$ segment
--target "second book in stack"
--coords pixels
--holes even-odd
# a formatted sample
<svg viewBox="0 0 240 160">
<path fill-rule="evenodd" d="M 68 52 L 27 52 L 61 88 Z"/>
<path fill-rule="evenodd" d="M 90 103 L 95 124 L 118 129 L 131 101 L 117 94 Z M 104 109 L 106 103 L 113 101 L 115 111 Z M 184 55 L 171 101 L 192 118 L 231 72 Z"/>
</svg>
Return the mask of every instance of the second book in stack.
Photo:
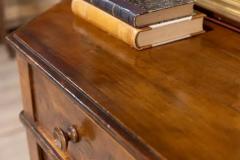
<svg viewBox="0 0 240 160">
<path fill-rule="evenodd" d="M 119 39 L 120 39 L 137 49 L 141 49 L 148 48 L 172 42 L 178 40 L 186 38 L 203 32 L 203 19 L 204 15 L 200 13 L 193 13 L 193 0 L 155 0 L 143 2 L 134 1 L 112 0 L 93 0 L 89 1 L 81 0 L 72 0 L 72 11 L 78 16 L 84 19 Z M 136 4 L 132 4 L 135 2 Z"/>
</svg>

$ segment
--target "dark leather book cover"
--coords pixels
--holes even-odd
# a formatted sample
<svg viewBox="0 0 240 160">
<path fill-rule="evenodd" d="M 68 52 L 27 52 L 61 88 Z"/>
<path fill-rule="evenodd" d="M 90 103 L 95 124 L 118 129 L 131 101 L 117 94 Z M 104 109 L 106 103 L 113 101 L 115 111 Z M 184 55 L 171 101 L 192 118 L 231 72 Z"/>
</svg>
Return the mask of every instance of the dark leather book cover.
<svg viewBox="0 0 240 160">
<path fill-rule="evenodd" d="M 84 0 L 86 1 L 110 14 L 115 17 L 135 27 L 136 27 L 135 21 L 137 16 L 156 11 L 169 8 L 175 7 L 180 5 L 184 5 L 188 3 L 193 3 L 193 0 Z"/>
</svg>

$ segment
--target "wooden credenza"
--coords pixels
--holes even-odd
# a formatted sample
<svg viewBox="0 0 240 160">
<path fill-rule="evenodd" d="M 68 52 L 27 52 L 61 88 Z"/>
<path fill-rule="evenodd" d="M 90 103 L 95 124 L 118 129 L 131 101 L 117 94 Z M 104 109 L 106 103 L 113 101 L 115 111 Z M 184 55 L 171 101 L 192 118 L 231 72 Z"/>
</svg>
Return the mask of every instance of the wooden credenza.
<svg viewBox="0 0 240 160">
<path fill-rule="evenodd" d="M 93 26 L 83 20 L 75 18 L 71 12 L 69 0 L 65 0 L 32 21 L 14 33 L 8 36 L 8 41 L 18 52 L 17 56 L 21 81 L 24 109 L 20 115 L 20 119 L 26 127 L 30 151 L 32 160 L 168 160 L 240 160 L 240 37 L 238 33 L 206 20 L 207 32 L 199 36 L 143 51 L 137 51 Z"/>
</svg>

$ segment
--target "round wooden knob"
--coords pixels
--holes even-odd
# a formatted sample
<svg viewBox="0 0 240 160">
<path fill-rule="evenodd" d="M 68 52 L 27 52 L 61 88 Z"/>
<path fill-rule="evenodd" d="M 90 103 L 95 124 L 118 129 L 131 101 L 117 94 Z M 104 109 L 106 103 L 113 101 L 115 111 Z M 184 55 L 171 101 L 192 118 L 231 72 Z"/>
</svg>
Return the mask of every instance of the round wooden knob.
<svg viewBox="0 0 240 160">
<path fill-rule="evenodd" d="M 74 142 L 72 143 L 77 143 L 79 140 L 79 136 L 77 130 L 74 126 L 72 126 L 68 128 L 66 132 L 65 132 L 60 128 L 58 127 L 54 128 L 53 133 L 53 134 L 55 145 L 63 151 L 66 151 L 68 146 L 69 141 Z"/>
</svg>

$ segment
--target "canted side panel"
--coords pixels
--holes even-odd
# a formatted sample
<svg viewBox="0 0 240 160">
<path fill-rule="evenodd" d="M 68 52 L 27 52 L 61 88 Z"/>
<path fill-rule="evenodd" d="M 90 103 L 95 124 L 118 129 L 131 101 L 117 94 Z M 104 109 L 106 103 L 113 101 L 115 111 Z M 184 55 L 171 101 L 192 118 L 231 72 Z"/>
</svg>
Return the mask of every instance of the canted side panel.
<svg viewBox="0 0 240 160">
<path fill-rule="evenodd" d="M 42 129 L 45 134 L 49 139 L 53 139 L 52 132 L 55 127 L 59 127 L 65 130 L 72 125 L 76 126 L 81 138 L 80 142 L 74 144 L 70 142 L 68 148 L 66 152 L 69 155 L 70 159 L 79 160 L 77 159 L 86 160 L 124 160 L 133 160 L 134 158 L 112 137 L 94 121 L 85 113 L 81 109 L 80 104 L 76 102 L 69 94 L 52 81 L 45 75 L 41 72 L 36 69 L 32 69 L 33 92 L 37 125 Z"/>
<path fill-rule="evenodd" d="M 19 54 L 17 54 L 17 59 L 19 71 L 21 88 L 22 98 L 23 105 L 23 109 L 26 114 L 26 115 L 33 123 L 35 120 L 35 115 L 33 103 L 32 90 L 32 86 L 31 79 L 32 77 L 31 72 L 31 68 L 30 64 L 26 61 L 24 57 Z M 27 133 L 28 144 L 30 155 L 31 160 L 42 160 L 41 155 L 40 148 L 37 143 L 34 136 L 33 136 L 31 132 L 27 130 L 26 135 Z"/>
<path fill-rule="evenodd" d="M 31 67 L 30 65 L 20 53 L 18 54 L 17 55 L 17 59 L 19 71 L 20 78 L 21 90 L 22 97 L 23 107 L 25 113 L 28 117 L 30 119 L 33 121 L 35 121 L 35 115 L 33 103 L 32 88 L 32 80 Z"/>
</svg>

